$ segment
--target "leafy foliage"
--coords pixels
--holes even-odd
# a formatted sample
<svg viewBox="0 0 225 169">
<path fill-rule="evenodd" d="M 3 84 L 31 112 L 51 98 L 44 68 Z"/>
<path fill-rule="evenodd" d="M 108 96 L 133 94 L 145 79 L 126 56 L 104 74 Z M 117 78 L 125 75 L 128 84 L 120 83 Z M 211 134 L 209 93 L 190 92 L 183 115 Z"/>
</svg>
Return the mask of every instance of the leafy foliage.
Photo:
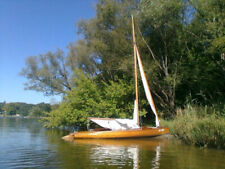
<svg viewBox="0 0 225 169">
<path fill-rule="evenodd" d="M 43 55 L 38 56 L 40 57 L 35 56 L 31 56 L 27 58 L 26 62 L 26 66 L 27 67 L 22 70 L 21 75 L 25 76 L 28 80 L 29 78 L 29 83 L 24 84 L 27 86 L 26 89 L 34 90 L 43 92 L 48 95 L 53 94 L 65 93 L 65 91 L 70 90 L 71 90 L 72 86 L 71 81 L 70 83 L 71 72 L 66 66 L 65 59 L 63 51 L 59 50 L 58 49 L 55 53 L 49 52 Z"/>
<path fill-rule="evenodd" d="M 119 79 L 115 82 L 111 81 L 107 83 L 100 81 L 99 83 L 98 79 L 91 79 L 90 76 L 86 75 L 81 72 L 76 74 L 77 78 L 75 80 L 76 88 L 69 92 L 60 105 L 59 108 L 54 110 L 48 114 L 44 121 L 46 127 L 69 126 L 73 125 L 76 126 L 86 126 L 88 117 L 109 117 L 116 118 L 120 117 L 125 118 L 130 118 L 133 112 L 133 87 L 130 82 L 125 80 Z"/>
<path fill-rule="evenodd" d="M 225 73 L 224 71 L 225 63 L 223 59 L 223 51 L 224 43 L 223 45 L 224 29 L 224 13 L 222 9 L 224 8 L 224 1 L 208 0 L 204 1 L 200 0 L 193 0 L 190 4 L 194 9 L 195 13 L 193 18 L 191 22 L 187 27 L 186 31 L 188 36 L 187 38 L 187 55 L 184 59 L 184 61 L 181 66 L 182 74 L 182 81 L 181 85 L 177 88 L 177 99 L 182 105 L 191 95 L 191 99 L 196 103 L 204 105 L 220 104 L 224 105 L 224 94 L 225 90 L 224 86 L 225 80 Z"/>
<path fill-rule="evenodd" d="M 126 1 L 119 0 L 119 1 L 104 0 L 100 1 L 96 4 L 96 17 L 89 20 L 82 20 L 78 23 L 79 33 L 84 36 L 84 40 L 89 48 L 91 52 L 91 57 L 93 57 L 96 62 L 97 70 L 102 74 L 99 74 L 104 81 L 115 80 L 116 77 L 122 78 L 126 75 L 129 79 L 133 76 L 132 72 L 133 68 L 133 63 L 132 59 L 131 59 L 133 55 L 132 51 L 132 43 L 131 26 L 130 13 L 136 13 L 140 2 L 136 0 Z"/>
<path fill-rule="evenodd" d="M 183 31 L 185 27 L 184 21 L 184 10 L 185 6 L 184 2 L 177 0 L 156 1 L 146 0 L 142 0 L 141 3 L 141 11 L 139 15 L 140 19 L 140 24 L 142 32 L 141 35 L 146 44 L 141 48 L 146 67 L 149 67 L 147 74 L 151 78 L 150 83 L 152 87 L 152 91 L 155 96 L 158 100 L 159 106 L 168 112 L 173 113 L 175 109 L 175 103 L 176 89 L 180 82 L 180 66 L 182 62 L 182 57 L 185 57 L 185 54 L 183 50 L 184 46 L 183 40 L 184 36 Z"/>
<path fill-rule="evenodd" d="M 7 102 L 3 102 L 1 103 L 0 104 L 0 113 L 3 113 L 3 108 L 6 103 Z"/>
</svg>

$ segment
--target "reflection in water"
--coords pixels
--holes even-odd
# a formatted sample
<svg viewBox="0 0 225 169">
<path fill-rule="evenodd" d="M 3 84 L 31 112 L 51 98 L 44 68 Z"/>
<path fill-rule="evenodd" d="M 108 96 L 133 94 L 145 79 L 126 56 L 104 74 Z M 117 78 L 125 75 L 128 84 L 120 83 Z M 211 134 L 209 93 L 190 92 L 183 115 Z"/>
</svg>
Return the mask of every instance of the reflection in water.
<svg viewBox="0 0 225 169">
<path fill-rule="evenodd" d="M 91 155 L 91 159 L 92 159 L 94 163 L 107 163 L 111 165 L 121 165 L 125 164 L 128 159 L 131 159 L 133 167 L 133 169 L 139 169 L 139 148 L 138 146 L 134 147 L 111 146 L 107 146 L 103 145 L 104 146 L 99 146 L 92 149 Z M 160 146 L 157 146 L 155 149 L 155 156 L 152 160 L 152 169 L 157 169 L 159 168 L 160 152 Z"/>
<path fill-rule="evenodd" d="M 138 169 L 139 167 L 139 159 L 138 161 L 139 157 L 138 159 L 139 155 L 138 152 L 138 147 L 133 147 L 135 148 L 131 148 L 130 147 L 129 152 L 131 152 L 133 160 L 133 169 Z"/>
<path fill-rule="evenodd" d="M 99 164 L 97 163 L 102 164 L 106 163 L 110 165 L 124 165 L 127 160 L 128 162 L 128 164 L 133 166 L 134 169 L 138 169 L 138 148 L 136 147 L 125 147 L 117 146 L 119 147 L 113 146 L 107 146 L 103 145 L 105 146 L 99 146 L 92 149 L 90 157 L 93 161 L 94 163 Z"/>
<path fill-rule="evenodd" d="M 150 139 L 118 140 L 112 140 L 114 139 L 106 140 L 100 140 L 102 139 L 97 140 L 83 139 L 73 141 L 75 145 L 89 145 L 90 147 L 90 158 L 92 162 L 93 163 L 99 165 L 120 166 L 132 167 L 134 169 L 139 169 L 140 167 L 139 157 L 139 153 L 142 152 L 147 149 L 147 150 L 152 152 L 152 155 L 148 157 L 150 158 L 148 160 L 152 162 L 150 164 L 152 169 L 158 169 L 160 164 L 160 146 L 164 146 L 168 142 L 167 139 L 163 139 L 159 140 L 154 138 L 150 138 Z"/>
<path fill-rule="evenodd" d="M 160 158 L 160 146 L 158 146 L 155 148 L 156 154 L 155 158 L 153 158 L 152 163 L 153 166 L 152 169 L 158 169 L 160 164 L 159 162 Z"/>
</svg>

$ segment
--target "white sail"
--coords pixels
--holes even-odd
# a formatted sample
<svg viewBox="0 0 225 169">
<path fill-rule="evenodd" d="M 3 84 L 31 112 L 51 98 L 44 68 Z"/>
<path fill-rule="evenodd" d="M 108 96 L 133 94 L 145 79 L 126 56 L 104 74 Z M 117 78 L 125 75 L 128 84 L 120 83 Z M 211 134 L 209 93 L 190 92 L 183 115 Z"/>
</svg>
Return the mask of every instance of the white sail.
<svg viewBox="0 0 225 169">
<path fill-rule="evenodd" d="M 137 47 L 135 46 L 136 47 L 138 62 L 140 72 L 142 81 L 144 88 L 147 99 L 150 105 L 152 110 L 155 115 L 155 116 L 156 120 L 155 118 L 156 127 L 159 127 L 160 126 L 158 117 L 154 104 L 150 91 L 144 71 L 140 57 Z"/>
<path fill-rule="evenodd" d="M 89 118 L 90 120 L 104 128 L 107 128 L 113 130 L 122 130 L 135 129 L 140 128 L 137 124 L 133 119 L 118 119 L 102 118 Z"/>
</svg>

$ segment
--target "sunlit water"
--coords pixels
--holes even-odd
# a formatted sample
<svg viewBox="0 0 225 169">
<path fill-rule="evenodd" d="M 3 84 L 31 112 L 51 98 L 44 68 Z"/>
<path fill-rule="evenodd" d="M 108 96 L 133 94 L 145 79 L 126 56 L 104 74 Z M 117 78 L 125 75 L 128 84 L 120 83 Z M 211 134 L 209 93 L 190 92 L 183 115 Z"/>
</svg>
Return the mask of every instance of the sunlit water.
<svg viewBox="0 0 225 169">
<path fill-rule="evenodd" d="M 225 169 L 225 151 L 212 149 L 202 149 L 192 146 L 185 145 L 173 138 L 165 137 L 143 139 L 115 140 L 78 140 L 74 142 L 67 142 L 62 140 L 60 137 L 68 133 L 57 130 L 48 130 L 43 128 L 36 119 L 12 118 L 6 118 L 0 117 L 0 169 L 40 168 L 53 169 L 101 169 L 105 168 L 109 169 L 116 168 L 127 169 L 125 168 L 138 169 L 219 169 Z"/>
</svg>

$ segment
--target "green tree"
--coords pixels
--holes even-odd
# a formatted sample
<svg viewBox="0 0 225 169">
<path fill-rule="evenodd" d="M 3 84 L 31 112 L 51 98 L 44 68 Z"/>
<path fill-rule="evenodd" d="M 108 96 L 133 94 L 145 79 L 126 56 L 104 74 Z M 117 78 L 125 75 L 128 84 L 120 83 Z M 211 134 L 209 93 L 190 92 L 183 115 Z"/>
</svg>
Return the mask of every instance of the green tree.
<svg viewBox="0 0 225 169">
<path fill-rule="evenodd" d="M 51 105 L 49 104 L 44 103 L 40 103 L 32 107 L 29 111 L 29 116 L 34 117 L 42 117 L 46 116 L 46 113 L 51 111 Z"/>
<path fill-rule="evenodd" d="M 130 17 L 131 13 L 135 13 L 138 7 L 139 1 L 135 0 L 118 0 L 99 0 L 96 6 L 96 17 L 89 20 L 83 20 L 78 23 L 79 32 L 84 36 L 84 40 L 89 48 L 91 56 L 95 59 L 97 65 L 98 71 L 104 81 L 112 80 L 116 77 L 122 78 L 125 74 L 132 77 L 133 59 L 132 61 L 133 56 L 131 26 L 131 19 Z"/>
<path fill-rule="evenodd" d="M 16 104 L 12 103 L 8 103 L 4 105 L 3 108 L 3 109 L 6 113 L 6 115 L 13 115 L 17 114 L 18 106 L 17 108 Z"/>
<path fill-rule="evenodd" d="M 187 54 L 182 65 L 182 83 L 177 90 L 177 94 L 179 103 L 183 104 L 185 100 L 192 101 L 196 103 L 206 105 L 219 104 L 223 107 L 224 103 L 225 81 L 225 74 L 224 69 L 225 65 L 224 58 L 224 38 L 225 34 L 224 29 L 225 17 L 224 10 L 225 4 L 223 0 L 191 0 L 189 4 L 192 8 L 193 14 L 193 18 L 190 23 L 185 30 L 187 33 L 186 41 L 187 47 L 186 45 Z"/>
<path fill-rule="evenodd" d="M 25 76 L 29 81 L 29 82 L 25 84 L 26 88 L 26 89 L 40 91 L 46 94 L 46 95 L 57 94 L 61 94 L 66 92 L 67 91 L 71 90 L 72 86 L 71 79 L 71 70 L 66 66 L 66 62 L 65 57 L 63 51 L 62 51 L 58 49 L 55 53 L 49 52 L 43 55 L 35 56 L 31 56 L 27 58 L 26 63 L 26 68 L 25 68 L 21 71 L 21 75 Z"/>
<path fill-rule="evenodd" d="M 3 108 L 6 103 L 7 102 L 1 102 L 0 105 L 0 112 L 3 112 L 4 111 Z"/>
<path fill-rule="evenodd" d="M 39 117 L 43 116 L 43 112 L 40 107 L 34 106 L 30 111 L 29 116 L 32 117 Z"/>
<path fill-rule="evenodd" d="M 180 82 L 180 66 L 182 62 L 182 58 L 186 56 L 184 49 L 185 45 L 184 41 L 185 35 L 183 31 L 185 28 L 185 2 L 178 0 L 161 0 L 157 1 L 147 0 L 142 0 L 140 7 L 140 12 L 138 16 L 138 19 L 140 27 L 138 35 L 142 38 L 138 42 L 143 41 L 145 45 L 140 46 L 140 50 L 143 56 L 143 61 L 145 65 L 146 69 L 147 77 L 151 77 L 149 79 L 152 91 L 152 92 L 157 99 L 156 103 L 159 105 L 164 112 L 164 115 L 172 114 L 175 110 L 176 94 L 176 89 Z"/>
<path fill-rule="evenodd" d="M 223 58 L 224 52 L 224 11 L 224 1 L 208 0 L 205 1 L 201 0 L 181 1 L 177 0 L 167 0 L 161 1 L 143 0 L 141 3 L 139 18 L 143 40 L 146 42 L 147 47 L 141 48 L 142 53 L 145 58 L 146 67 L 149 68 L 147 73 L 151 76 L 150 83 L 152 87 L 152 91 L 158 100 L 157 101 L 163 109 L 164 111 L 169 110 L 169 114 L 174 111 L 176 107 L 182 106 L 188 102 L 193 102 L 200 104 L 206 104 L 211 105 L 216 103 L 223 104 L 225 88 L 224 87 L 225 80 L 224 71 L 225 63 Z M 150 57 L 145 54 L 149 53 Z"/>
<path fill-rule="evenodd" d="M 61 94 L 65 95 L 67 91 L 71 91 L 74 86 L 72 82 L 74 68 L 79 68 L 85 72 L 91 74 L 95 74 L 95 65 L 93 61 L 90 57 L 87 46 L 82 42 L 84 41 L 80 41 L 74 44 L 71 43 L 68 47 L 69 51 L 68 56 L 65 56 L 64 52 L 58 48 L 56 52 L 47 52 L 46 54 L 42 54 L 38 56 L 29 56 L 26 60 L 26 67 L 22 69 L 20 74 L 25 77 L 29 81 L 25 85 L 25 89 L 39 91 L 37 92 L 42 92 L 46 95 L 54 95 Z"/>
</svg>

